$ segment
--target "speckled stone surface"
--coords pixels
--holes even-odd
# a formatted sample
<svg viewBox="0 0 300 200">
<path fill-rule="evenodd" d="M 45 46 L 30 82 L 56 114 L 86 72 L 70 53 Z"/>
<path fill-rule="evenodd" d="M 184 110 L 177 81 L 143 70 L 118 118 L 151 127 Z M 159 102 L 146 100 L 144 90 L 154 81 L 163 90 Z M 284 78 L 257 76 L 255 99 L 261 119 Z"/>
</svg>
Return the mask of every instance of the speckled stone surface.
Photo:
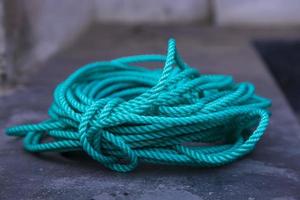
<svg viewBox="0 0 300 200">
<path fill-rule="evenodd" d="M 299 125 L 287 102 L 264 66 L 259 57 L 249 42 L 252 38 L 269 36 L 280 37 L 286 33 L 265 32 L 261 35 L 256 33 L 251 34 L 247 31 L 210 29 L 205 29 L 194 27 L 123 27 L 98 25 L 94 27 L 71 46 L 59 53 L 43 65 L 42 69 L 31 76 L 28 82 L 5 96 L 0 97 L 0 199 L 92 199 L 96 200 L 117 199 L 140 199 L 144 200 L 157 199 L 173 200 L 180 199 L 190 200 L 211 199 L 272 199 L 276 200 L 289 199 L 300 199 L 300 130 Z M 70 73 L 83 64 L 97 60 L 104 60 L 133 54 L 156 53 L 165 53 L 167 39 L 170 35 L 177 39 L 179 50 L 187 62 L 198 69 L 203 73 L 220 73 L 231 74 L 239 81 L 251 81 L 255 83 L 259 94 L 272 98 L 273 102 L 271 123 L 265 135 L 253 153 L 233 164 L 215 169 L 206 169 L 142 164 L 133 172 L 124 174 L 110 171 L 81 153 L 69 153 L 65 154 L 49 153 L 35 155 L 25 152 L 22 148 L 21 140 L 5 136 L 3 129 L 8 126 L 28 122 L 36 122 L 46 118 L 47 109 L 52 99 L 53 88 Z"/>
</svg>

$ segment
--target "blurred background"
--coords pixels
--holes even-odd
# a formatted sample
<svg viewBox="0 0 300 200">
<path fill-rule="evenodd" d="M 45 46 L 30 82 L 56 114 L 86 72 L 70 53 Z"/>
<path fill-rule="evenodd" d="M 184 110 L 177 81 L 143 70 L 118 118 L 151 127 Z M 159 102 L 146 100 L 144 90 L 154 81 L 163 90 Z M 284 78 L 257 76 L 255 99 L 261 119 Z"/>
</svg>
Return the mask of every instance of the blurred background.
<svg viewBox="0 0 300 200">
<path fill-rule="evenodd" d="M 210 29 L 214 32 L 230 30 L 232 34 L 237 33 L 237 37 L 246 36 L 249 42 L 254 44 L 256 49 L 290 98 L 295 108 L 300 111 L 300 106 L 296 105 L 300 94 L 298 81 L 299 73 L 299 43 L 298 38 L 300 23 L 300 0 L 294 0 L 165 0 L 88 0 L 84 1 L 76 0 L 40 0 L 0 0 L 0 83 L 4 88 L 7 84 L 11 85 L 22 81 L 24 77 L 32 71 L 40 67 L 39 63 L 43 62 L 53 55 L 69 45 L 89 30 L 102 25 L 108 25 L 118 27 L 127 27 L 137 33 L 143 29 L 153 30 L 159 27 L 175 27 L 179 30 L 188 27 L 197 27 L 204 30 Z M 165 32 L 160 36 L 165 37 L 172 36 L 171 28 L 169 32 Z M 109 30 L 113 33 L 118 28 Z M 95 36 L 94 40 L 102 40 Z M 129 31 L 124 28 L 124 34 Z M 288 41 L 291 35 L 295 36 Z M 198 33 L 200 39 L 202 33 Z M 263 36 L 263 40 L 258 40 Z"/>
<path fill-rule="evenodd" d="M 72 72 L 87 63 L 99 60 L 108 60 L 118 57 L 139 54 L 165 54 L 168 37 L 174 37 L 184 60 L 204 73 L 219 73 L 233 75 L 237 81 L 252 81 L 256 86 L 258 94 L 271 98 L 273 102 L 271 124 L 265 137 L 252 155 L 241 162 L 230 167 L 211 171 L 186 170 L 185 175 L 180 169 L 159 167 L 140 167 L 135 176 L 118 175 L 114 176 L 96 163 L 78 158 L 67 158 L 56 154 L 50 158 L 38 158 L 23 152 L 21 143 L 5 136 L 4 131 L 0 138 L 0 199 L 54 199 L 64 196 L 65 200 L 75 196 L 81 199 L 153 199 L 160 197 L 167 199 L 240 199 L 300 199 L 300 153 L 299 149 L 300 115 L 300 0 L 71 0 L 0 0 L 0 130 L 12 125 L 40 121 L 47 118 L 47 110 L 52 100 L 53 89 Z M 100 181 L 94 177 L 101 177 Z"/>
</svg>

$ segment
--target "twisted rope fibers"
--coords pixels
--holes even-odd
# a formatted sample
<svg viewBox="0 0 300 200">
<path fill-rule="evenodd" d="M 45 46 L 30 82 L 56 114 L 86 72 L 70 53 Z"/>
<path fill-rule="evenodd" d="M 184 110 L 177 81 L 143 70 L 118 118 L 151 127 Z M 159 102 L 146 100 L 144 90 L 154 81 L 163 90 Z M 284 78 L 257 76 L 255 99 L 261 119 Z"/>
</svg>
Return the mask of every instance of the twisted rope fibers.
<svg viewBox="0 0 300 200">
<path fill-rule="evenodd" d="M 44 121 L 37 124 L 30 124 L 11 127 L 6 130 L 8 135 L 24 137 L 24 147 L 27 151 L 34 152 L 57 151 L 64 152 L 68 151 L 83 150 L 94 159 L 110 169 L 121 172 L 131 171 L 137 166 L 139 161 L 161 164 L 187 165 L 205 167 L 220 166 L 232 162 L 253 150 L 256 144 L 264 133 L 269 121 L 270 112 L 268 111 L 271 101 L 255 94 L 255 87 L 249 82 L 235 83 L 232 77 L 224 75 L 209 75 L 201 74 L 183 61 L 177 51 L 175 40 L 170 38 L 168 45 L 167 55 L 142 55 L 120 58 L 106 62 L 95 62 L 82 67 L 72 74 L 55 89 L 53 102 L 48 112 L 50 119 Z M 135 65 L 143 62 L 161 62 L 165 64 L 163 70 L 151 70 Z"/>
</svg>

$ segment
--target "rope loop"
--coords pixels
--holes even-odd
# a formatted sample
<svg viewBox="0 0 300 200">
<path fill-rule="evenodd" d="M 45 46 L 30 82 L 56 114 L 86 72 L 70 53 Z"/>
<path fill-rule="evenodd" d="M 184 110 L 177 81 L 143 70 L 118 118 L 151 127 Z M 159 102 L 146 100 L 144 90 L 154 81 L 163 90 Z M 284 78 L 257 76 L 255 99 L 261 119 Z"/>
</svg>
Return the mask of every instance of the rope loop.
<svg viewBox="0 0 300 200">
<path fill-rule="evenodd" d="M 121 171 L 130 171 L 135 168 L 138 162 L 136 161 L 138 160 L 136 154 L 131 150 L 130 146 L 127 145 L 122 138 L 117 136 L 104 129 L 117 124 L 119 122 L 111 118 L 113 111 L 123 100 L 119 98 L 115 98 L 107 102 L 103 107 L 103 101 L 97 101 L 90 106 L 83 115 L 78 130 L 80 137 L 80 142 L 84 150 L 94 159 L 102 163 L 106 166 L 114 170 Z M 126 157 L 128 158 L 128 164 L 118 163 L 121 159 L 123 162 Z M 101 149 L 101 146 L 105 146 L 110 148 L 110 152 L 106 149 Z"/>
<path fill-rule="evenodd" d="M 242 157 L 251 152 L 264 134 L 269 123 L 271 101 L 255 94 L 255 86 L 248 82 L 236 83 L 232 77 L 227 75 L 203 74 L 191 67 L 182 60 L 177 50 L 175 39 L 170 39 L 168 44 L 167 55 L 139 55 L 120 58 L 109 61 L 97 62 L 85 65 L 73 73 L 55 89 L 53 102 L 48 111 L 49 119 L 36 124 L 19 125 L 6 129 L 7 135 L 24 137 L 24 148 L 31 152 L 58 151 L 72 151 L 83 150 L 91 157 L 109 169 L 120 172 L 126 172 L 134 170 L 140 161 L 158 164 L 186 165 L 204 167 L 213 167 L 228 164 Z M 143 62 L 162 63 L 163 69 L 148 69 L 140 66 Z"/>
</svg>

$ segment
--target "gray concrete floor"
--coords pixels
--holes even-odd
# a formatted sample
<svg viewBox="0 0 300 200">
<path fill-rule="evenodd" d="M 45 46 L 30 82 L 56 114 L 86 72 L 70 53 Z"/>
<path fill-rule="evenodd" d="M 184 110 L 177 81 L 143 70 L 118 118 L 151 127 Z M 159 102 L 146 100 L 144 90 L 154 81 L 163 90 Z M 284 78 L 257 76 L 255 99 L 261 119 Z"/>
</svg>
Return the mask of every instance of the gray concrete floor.
<svg viewBox="0 0 300 200">
<path fill-rule="evenodd" d="M 27 82 L 8 95 L 0 97 L 0 126 L 1 130 L 0 143 L 0 199 L 102 199 L 192 199 L 196 200 L 207 199 L 300 199 L 300 127 L 286 100 L 249 42 L 254 38 L 275 37 L 292 38 L 297 36 L 298 31 L 273 30 L 259 31 L 192 27 L 142 27 L 110 26 L 99 25 L 93 27 L 72 45 L 59 53 L 41 66 L 41 70 L 31 76 Z M 178 48 L 186 62 L 197 68 L 203 73 L 218 73 L 231 74 L 239 81 L 252 81 L 257 87 L 258 93 L 273 100 L 271 123 L 265 135 L 253 153 L 233 164 L 215 169 L 202 169 L 196 168 L 142 164 L 134 172 L 123 174 L 110 171 L 83 154 L 68 154 L 50 153 L 35 155 L 23 151 L 21 140 L 5 136 L 3 129 L 8 126 L 28 122 L 36 122 L 46 118 L 47 109 L 52 99 L 53 88 L 68 75 L 83 64 L 98 60 L 107 60 L 112 58 L 134 54 L 155 53 L 165 53 L 167 37 L 176 37 L 178 44 Z"/>
</svg>

